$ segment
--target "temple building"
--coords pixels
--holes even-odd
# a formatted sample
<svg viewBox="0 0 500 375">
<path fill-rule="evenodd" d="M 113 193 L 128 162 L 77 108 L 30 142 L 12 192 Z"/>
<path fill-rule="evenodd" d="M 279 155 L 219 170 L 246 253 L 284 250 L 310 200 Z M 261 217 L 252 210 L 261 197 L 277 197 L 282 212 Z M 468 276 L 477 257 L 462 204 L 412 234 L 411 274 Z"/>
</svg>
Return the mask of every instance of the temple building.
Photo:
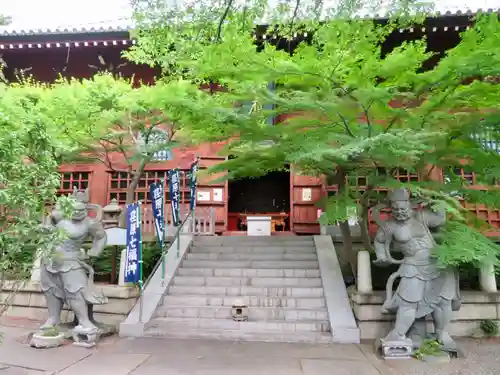
<svg viewBox="0 0 500 375">
<path fill-rule="evenodd" d="M 128 24 L 101 24 L 86 27 L 22 30 L 9 27 L 0 27 L 0 55 L 7 65 L 5 72 L 6 78 L 13 81 L 18 73 L 31 74 L 35 79 L 45 82 L 52 82 L 61 74 L 66 77 L 88 78 L 98 71 L 108 70 L 150 84 L 160 72 L 147 66 L 136 65 L 121 58 L 121 53 L 136 42 L 130 37 Z M 319 199 L 335 193 L 336 187 L 325 179 L 294 174 L 293 165 L 289 172 L 275 172 L 258 179 L 240 180 L 214 184 L 200 181 L 197 197 L 197 208 L 202 216 L 213 212 L 215 233 L 240 233 L 246 229 L 245 217 L 250 214 L 271 216 L 273 234 L 316 234 L 320 232 L 318 217 L 320 213 L 316 204 Z M 92 202 L 105 205 L 115 198 L 120 204 L 125 203 L 125 192 L 130 180 L 126 173 L 113 172 L 100 163 L 90 164 L 66 164 L 60 166 L 61 178 L 60 193 L 69 193 L 75 185 L 78 189 L 90 188 Z M 406 40 L 411 40 L 427 36 L 430 50 L 442 55 L 446 50 L 455 46 L 460 40 L 459 34 L 471 25 L 473 13 L 469 11 L 456 11 L 428 18 L 423 27 L 398 30 L 388 37 L 383 48 L 387 51 Z M 187 171 L 193 158 L 198 155 L 204 168 L 224 160 L 225 156 L 217 155 L 218 145 L 204 145 L 195 150 L 176 150 L 158 153 L 157 161 L 148 165 L 137 190 L 136 198 L 148 203 L 147 190 L 150 183 L 165 176 L 167 169 L 180 168 Z M 468 205 L 469 209 L 498 229 L 496 235 L 500 234 L 500 211 Z M 402 169 L 396 177 L 401 181 L 414 181 L 420 177 Z M 456 173 L 476 185 L 476 177 L 473 172 L 457 168 Z M 358 189 L 364 189 L 368 183 L 363 176 L 356 176 L 353 180 Z M 184 180 L 182 199 L 184 206 L 189 202 L 189 187 Z M 441 171 L 435 171 L 433 178 L 444 181 Z M 272 119 L 270 127 L 279 119 Z M 436 60 L 428 62 L 431 66 Z"/>
</svg>

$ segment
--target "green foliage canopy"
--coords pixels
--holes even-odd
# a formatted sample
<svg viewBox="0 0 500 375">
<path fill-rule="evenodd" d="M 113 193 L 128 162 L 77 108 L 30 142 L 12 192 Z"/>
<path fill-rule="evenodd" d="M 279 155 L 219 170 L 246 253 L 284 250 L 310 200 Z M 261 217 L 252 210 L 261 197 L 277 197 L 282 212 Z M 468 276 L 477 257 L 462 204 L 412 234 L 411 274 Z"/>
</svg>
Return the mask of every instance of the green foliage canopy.
<svg viewBox="0 0 500 375">
<path fill-rule="evenodd" d="M 64 233 L 56 232 L 48 234 L 37 231 L 44 212 L 44 207 L 47 202 L 54 202 L 59 184 L 59 175 L 57 169 L 61 154 L 72 149 L 58 135 L 58 130 L 45 115 L 47 104 L 47 87 L 27 81 L 21 84 L 6 85 L 0 83 L 0 289 L 3 290 L 10 279 L 22 280 L 28 278 L 32 267 L 32 258 L 19 257 L 25 246 L 42 251 L 50 251 L 56 243 L 64 238 Z M 0 316 L 10 304 L 11 299 L 18 287 L 14 287 L 4 294 L 0 311 Z"/>
<path fill-rule="evenodd" d="M 158 22 L 143 9 L 138 12 L 143 23 L 137 35 L 139 43 L 127 56 L 134 61 L 163 66 L 166 80 L 174 80 L 180 73 L 195 85 L 201 82 L 216 82 L 223 87 L 223 91 L 200 94 L 196 100 L 186 100 L 184 109 L 192 117 L 185 127 L 195 143 L 211 141 L 229 141 L 224 153 L 235 157 L 213 168 L 214 172 L 227 171 L 226 178 L 257 176 L 292 165 L 299 172 L 315 175 L 331 175 L 338 184 L 353 174 L 368 176 L 367 191 L 363 192 L 348 187 L 327 203 L 326 221 L 333 222 L 345 219 L 348 207 L 362 203 L 365 209 L 378 200 L 377 189 L 401 185 L 392 177 L 398 170 L 403 169 L 420 174 L 421 180 L 407 184 L 423 200 L 431 201 L 434 207 L 445 206 L 453 221 L 479 224 L 453 197 L 462 197 L 471 203 L 485 203 L 492 208 L 500 207 L 500 192 L 494 181 L 500 176 L 500 156 L 497 149 L 489 148 L 480 136 L 487 134 L 491 144 L 498 144 L 500 87 L 490 78 L 500 76 L 500 53 L 495 46 L 500 45 L 500 23 L 496 14 L 479 16 L 474 27 L 464 32 L 459 45 L 448 51 L 432 70 L 422 68 L 434 54 L 428 50 L 427 39 L 407 41 L 384 54 L 381 46 L 388 35 L 407 25 L 408 19 L 394 18 L 382 25 L 371 21 L 336 17 L 317 19 L 294 17 L 281 22 L 277 30 L 268 29 L 267 36 L 289 36 L 298 30 L 310 32 L 308 37 L 296 46 L 290 38 L 275 42 L 255 42 L 255 21 L 263 12 L 259 5 L 239 8 L 228 2 L 216 9 L 224 10 L 222 19 L 216 10 L 208 17 L 206 8 L 184 10 L 169 24 Z M 438 168 L 451 171 L 464 165 L 482 179 L 483 190 L 470 190 L 470 183 L 451 174 L 443 184 L 430 178 L 432 171 Z M 455 252 L 463 262 L 478 260 L 460 251 L 456 241 L 452 247 L 441 246 L 442 252 Z M 497 252 L 497 248 L 481 236 L 474 239 L 484 239 L 489 254 Z M 287 119 L 273 126 L 268 125 L 269 117 Z M 448 228 L 448 235 L 459 234 L 456 226 Z M 272 91 L 267 87 L 271 81 L 277 87 Z M 241 104 L 250 103 L 250 110 Z"/>
</svg>

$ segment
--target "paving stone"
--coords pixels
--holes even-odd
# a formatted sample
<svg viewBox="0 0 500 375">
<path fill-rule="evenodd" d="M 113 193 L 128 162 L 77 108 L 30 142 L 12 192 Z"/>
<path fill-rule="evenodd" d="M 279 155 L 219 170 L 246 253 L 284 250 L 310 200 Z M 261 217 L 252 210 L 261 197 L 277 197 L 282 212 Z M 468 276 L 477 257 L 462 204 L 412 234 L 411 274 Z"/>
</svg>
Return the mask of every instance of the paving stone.
<svg viewBox="0 0 500 375">
<path fill-rule="evenodd" d="M 93 374 L 120 375 L 127 375 L 138 368 L 138 367 L 151 356 L 147 354 L 127 353 L 97 353 L 58 373 L 58 375 L 89 375 Z"/>
<path fill-rule="evenodd" d="M 377 369 L 371 364 L 367 362 L 353 361 L 335 360 L 313 359 L 302 359 L 301 363 L 303 375 L 333 375 L 331 374 L 340 375 L 380 375 Z"/>
</svg>

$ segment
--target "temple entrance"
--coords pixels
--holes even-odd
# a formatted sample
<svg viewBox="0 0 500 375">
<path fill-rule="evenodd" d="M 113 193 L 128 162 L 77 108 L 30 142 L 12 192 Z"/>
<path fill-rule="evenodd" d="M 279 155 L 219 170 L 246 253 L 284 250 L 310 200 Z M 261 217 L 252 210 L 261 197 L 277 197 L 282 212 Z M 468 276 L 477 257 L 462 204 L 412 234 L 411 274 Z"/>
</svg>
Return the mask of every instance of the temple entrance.
<svg viewBox="0 0 500 375">
<path fill-rule="evenodd" d="M 271 172 L 264 176 L 257 178 L 245 178 L 229 181 L 228 186 L 228 231 L 247 231 L 247 222 L 246 218 L 249 216 L 271 216 L 271 233 L 290 231 L 289 219 L 290 211 L 290 171 L 279 172 Z"/>
</svg>

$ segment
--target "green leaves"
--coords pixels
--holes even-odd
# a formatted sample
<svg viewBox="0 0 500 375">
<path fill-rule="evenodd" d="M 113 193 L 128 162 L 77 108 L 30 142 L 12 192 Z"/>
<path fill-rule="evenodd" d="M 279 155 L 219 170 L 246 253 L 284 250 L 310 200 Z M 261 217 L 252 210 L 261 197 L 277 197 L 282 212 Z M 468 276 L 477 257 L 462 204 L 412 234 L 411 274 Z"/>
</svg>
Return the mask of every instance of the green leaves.
<svg viewBox="0 0 500 375">
<path fill-rule="evenodd" d="M 48 87 L 28 81 L 8 86 L 0 83 L 0 276 L 0 288 L 3 292 L 0 311 L 0 316 L 10 306 L 13 296 L 22 282 L 30 277 L 34 256 L 26 257 L 22 256 L 26 249 L 31 249 L 33 254 L 40 248 L 39 252 L 50 252 L 55 245 L 65 238 L 65 233 L 44 233 L 37 230 L 42 219 L 46 203 L 56 201 L 56 192 L 60 183 L 57 169 L 61 154 L 72 148 L 60 135 L 58 123 L 48 119 Z M 13 287 L 5 288 L 6 283 Z"/>
<path fill-rule="evenodd" d="M 309 8 L 298 2 L 282 6 L 279 22 L 271 21 L 276 14 L 267 1 L 247 1 L 244 7 L 223 2 L 204 1 L 186 12 L 178 7 L 165 15 L 163 1 L 152 3 L 139 2 L 140 29 L 138 43 L 127 56 L 133 60 L 163 66 L 168 82 L 175 82 L 181 75 L 194 85 L 209 81 L 221 84 L 223 91 L 190 93 L 175 103 L 181 108 L 182 131 L 194 143 L 228 141 L 222 153 L 235 157 L 213 168 L 212 172 L 226 172 L 226 178 L 261 175 L 291 164 L 297 170 L 312 175 L 332 175 L 336 169 L 370 176 L 365 184 L 370 193 L 364 197 L 349 184 L 345 194 L 327 200 L 324 221 L 333 222 L 348 218 L 347 210 L 361 200 L 366 206 L 381 198 L 374 191 L 403 184 L 436 207 L 445 207 L 452 221 L 447 229 L 450 239 L 440 247 L 442 254 L 456 252 L 458 259 L 443 254 L 442 260 L 451 264 L 459 259 L 476 261 L 461 250 L 467 236 L 475 241 L 470 251 L 481 258 L 491 253 L 488 242 L 477 233 L 473 236 L 463 227 L 466 223 L 481 231 L 485 230 L 455 198 L 462 197 L 468 201 L 498 207 L 498 189 L 491 186 L 499 175 L 500 155 L 493 145 L 498 145 L 500 117 L 500 89 L 494 78 L 500 75 L 500 23 L 496 14 L 479 16 L 475 27 L 463 33 L 461 42 L 446 53 L 432 69 L 428 69 L 429 58 L 433 57 L 426 39 L 406 41 L 383 53 L 381 47 L 389 35 L 398 33 L 402 27 L 418 27 L 423 18 L 409 17 L 429 5 L 410 1 L 392 1 L 387 10 L 395 17 L 383 26 L 368 20 L 348 19 L 371 3 L 363 1 L 344 1 L 335 9 L 319 5 Z M 454 178 L 443 185 L 430 179 L 441 169 L 460 168 L 465 164 L 475 172 L 476 183 L 483 185 L 482 190 L 471 190 L 469 182 Z M 390 175 L 401 169 L 414 171 L 420 181 L 398 181 Z M 264 13 L 275 29 L 255 29 Z M 309 33 L 301 42 L 291 41 L 294 32 Z M 384 177 L 366 171 L 375 168 L 392 172 Z M 251 37 L 256 31 L 267 36 L 265 41 L 257 42 Z M 274 126 L 264 125 L 270 115 L 282 121 Z M 243 110 L 234 103 L 253 103 L 252 111 Z M 270 92 L 266 87 L 269 82 L 276 82 L 276 90 Z"/>
<path fill-rule="evenodd" d="M 495 264 L 497 270 L 498 270 L 500 251 L 500 246 L 479 233 L 474 228 L 462 223 L 453 221 L 448 223 L 444 229 L 439 234 L 440 240 L 434 251 L 438 258 L 439 263 L 444 266 L 448 265 L 459 266 L 466 264 L 472 264 L 479 268 L 485 262 L 491 262 Z"/>
</svg>

